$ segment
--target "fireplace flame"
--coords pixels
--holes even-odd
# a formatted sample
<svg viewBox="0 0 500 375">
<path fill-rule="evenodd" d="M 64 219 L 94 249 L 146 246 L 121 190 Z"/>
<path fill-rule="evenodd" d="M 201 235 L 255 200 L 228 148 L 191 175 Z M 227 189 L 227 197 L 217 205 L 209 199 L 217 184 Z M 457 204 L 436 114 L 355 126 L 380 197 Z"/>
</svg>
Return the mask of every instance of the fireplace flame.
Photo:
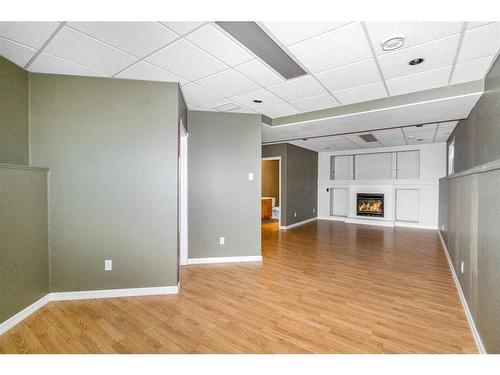
<svg viewBox="0 0 500 375">
<path fill-rule="evenodd" d="M 360 201 L 358 204 L 358 209 L 360 212 L 381 213 L 382 211 L 382 201 L 380 200 L 371 200 L 369 201 Z"/>
</svg>

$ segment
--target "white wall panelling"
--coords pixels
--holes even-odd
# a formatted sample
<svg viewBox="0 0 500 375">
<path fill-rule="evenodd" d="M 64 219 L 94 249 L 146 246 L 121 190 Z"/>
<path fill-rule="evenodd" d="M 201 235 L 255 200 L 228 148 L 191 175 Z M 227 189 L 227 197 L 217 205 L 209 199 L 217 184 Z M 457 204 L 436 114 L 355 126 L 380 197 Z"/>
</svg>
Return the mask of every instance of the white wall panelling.
<svg viewBox="0 0 500 375">
<path fill-rule="evenodd" d="M 434 143 L 433 144 L 413 145 L 351 151 L 319 152 L 318 175 L 318 218 L 343 220 L 347 222 L 372 223 L 383 225 L 401 225 L 431 228 L 437 228 L 438 216 L 439 178 L 446 175 L 446 143 Z M 343 158 L 355 154 L 355 158 L 362 160 L 374 155 L 374 153 L 387 153 L 391 156 L 380 160 L 391 166 L 391 175 L 382 169 L 385 174 L 385 178 L 371 179 L 331 179 L 331 156 Z M 383 193 L 385 198 L 384 207 L 385 214 L 384 218 L 356 217 L 356 194 L 358 193 Z M 400 178 L 396 178 L 397 154 L 403 155 L 399 163 L 407 163 L 408 169 Z"/>
</svg>

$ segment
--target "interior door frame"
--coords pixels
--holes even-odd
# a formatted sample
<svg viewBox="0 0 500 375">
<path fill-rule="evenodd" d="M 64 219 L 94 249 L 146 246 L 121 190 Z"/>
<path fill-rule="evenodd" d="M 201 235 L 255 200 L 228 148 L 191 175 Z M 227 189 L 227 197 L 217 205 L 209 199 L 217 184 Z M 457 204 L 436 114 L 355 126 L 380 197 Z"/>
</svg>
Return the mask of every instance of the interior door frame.
<svg viewBox="0 0 500 375">
<path fill-rule="evenodd" d="M 180 247 L 179 256 L 179 262 L 181 266 L 188 264 L 188 134 L 181 119 L 179 129 L 179 249 Z"/>
<path fill-rule="evenodd" d="M 283 205 L 282 198 L 282 177 L 281 170 L 282 172 L 281 165 L 281 156 L 276 156 L 278 157 L 262 157 L 261 160 L 264 161 L 278 160 L 279 170 L 278 176 L 279 178 L 279 196 L 280 210 L 278 220 L 279 218 L 279 228 L 281 228 L 281 221 Z M 261 192 L 261 198 L 262 196 L 262 190 Z"/>
</svg>

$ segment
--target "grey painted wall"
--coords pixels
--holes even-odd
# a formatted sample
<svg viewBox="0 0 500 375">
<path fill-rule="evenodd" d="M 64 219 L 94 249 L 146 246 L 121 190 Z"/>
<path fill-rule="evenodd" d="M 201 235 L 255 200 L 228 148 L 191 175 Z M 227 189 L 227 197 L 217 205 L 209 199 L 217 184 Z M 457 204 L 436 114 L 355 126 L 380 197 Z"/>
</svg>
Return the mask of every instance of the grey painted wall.
<svg viewBox="0 0 500 375">
<path fill-rule="evenodd" d="M 28 114 L 28 84 L 29 76 L 28 72 L 0 56 L 0 163 L 13 164 L 28 165 L 29 161 Z"/>
<path fill-rule="evenodd" d="M 500 131 L 500 64 L 498 59 L 486 79 L 486 92 L 466 120 L 460 122 L 455 131 L 455 174 L 440 180 L 440 196 L 439 225 L 468 304 L 486 350 L 491 353 L 500 353 L 500 267 L 500 233 L 498 225 L 498 214 L 500 210 Z M 487 169 L 480 171 L 471 168 L 480 166 Z M 460 272 L 462 261 L 464 265 L 464 273 Z M 489 163 L 490 167 L 486 168 L 485 163 Z"/>
<path fill-rule="evenodd" d="M 282 194 L 281 225 L 287 226 L 298 222 L 312 218 L 317 216 L 317 193 L 318 171 L 318 153 L 287 143 L 283 144 L 269 145 L 262 146 L 262 156 L 266 157 L 281 156 L 282 164 Z"/>
<path fill-rule="evenodd" d="M 49 290 L 49 271 L 47 227 L 47 174 L 46 170 L 12 168 L 0 165 L 0 323 L 4 321 L 47 294 Z"/>
<path fill-rule="evenodd" d="M 189 258 L 244 256 L 261 255 L 260 211 L 261 171 L 261 127 L 260 116 L 251 114 L 241 114 L 189 111 L 188 116 L 189 128 L 188 151 L 188 175 L 189 183 L 188 200 L 189 210 L 188 215 L 189 225 L 188 248 Z M 219 245 L 220 236 L 225 236 L 225 245 Z M 254 181 L 249 181 L 248 172 L 254 173 Z"/>
<path fill-rule="evenodd" d="M 38 74 L 31 74 L 30 133 L 33 165 L 50 167 L 49 212 L 49 233 L 51 252 L 51 292 L 177 285 L 177 163 L 178 85 L 166 83 Z M 104 259 L 113 259 L 113 271 L 104 272 Z"/>
</svg>

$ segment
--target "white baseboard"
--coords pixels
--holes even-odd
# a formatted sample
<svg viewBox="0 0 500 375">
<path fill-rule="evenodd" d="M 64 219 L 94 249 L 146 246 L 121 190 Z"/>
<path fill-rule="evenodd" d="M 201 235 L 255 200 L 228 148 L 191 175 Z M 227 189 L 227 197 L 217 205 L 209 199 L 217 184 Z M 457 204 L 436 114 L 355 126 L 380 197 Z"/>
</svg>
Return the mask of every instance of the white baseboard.
<svg viewBox="0 0 500 375">
<path fill-rule="evenodd" d="M 418 223 L 408 222 L 400 222 L 396 221 L 394 226 L 401 227 L 415 228 L 422 229 L 429 229 L 436 230 L 438 229 L 437 226 L 430 226 L 422 225 Z"/>
<path fill-rule="evenodd" d="M 318 217 L 318 220 L 323 220 L 336 221 L 345 222 L 346 217 L 344 216 L 329 216 L 325 217 Z"/>
<path fill-rule="evenodd" d="M 188 259 L 188 265 L 199 264 L 209 264 L 220 263 L 243 262 L 262 262 L 262 256 L 237 256 L 233 257 L 219 257 L 197 258 L 192 258 Z"/>
<path fill-rule="evenodd" d="M 288 229 L 303 225 L 313 221 L 315 221 L 319 218 L 318 217 L 314 217 L 314 218 L 307 219 L 290 225 L 284 226 L 280 226 L 280 229 Z"/>
<path fill-rule="evenodd" d="M 4 333 L 11 328 L 18 324 L 22 321 L 41 308 L 49 302 L 50 302 L 50 297 L 48 294 L 33 303 L 10 318 L 0 324 L 0 335 Z"/>
<path fill-rule="evenodd" d="M 4 333 L 34 313 L 48 303 L 52 301 L 61 301 L 87 299 L 106 298 L 140 296 L 154 295 L 177 294 L 180 289 L 180 283 L 175 286 L 154 287 L 123 289 L 97 290 L 89 291 L 61 292 L 49 293 L 10 318 L 0 324 L 0 335 Z"/>
<path fill-rule="evenodd" d="M 451 260 L 447 247 L 443 238 L 440 231 L 438 229 L 438 234 L 448 262 L 455 284 L 467 318 L 470 326 L 470 328 L 477 346 L 478 350 L 482 355 L 487 353 L 475 324 L 473 317 L 470 310 L 466 299 L 462 289 Z"/>
<path fill-rule="evenodd" d="M 372 219 L 366 219 L 350 218 L 349 217 L 345 218 L 345 223 L 356 224 L 371 225 L 375 226 L 394 227 L 394 222 L 392 221 L 388 221 Z"/>
<path fill-rule="evenodd" d="M 143 296 L 154 295 L 177 294 L 179 290 L 179 285 L 174 286 L 154 287 L 120 289 L 98 290 L 85 291 L 65 292 L 60 292 L 50 293 L 50 301 L 57 301 L 74 300 L 85 299 L 108 298 L 120 297 Z"/>
</svg>

